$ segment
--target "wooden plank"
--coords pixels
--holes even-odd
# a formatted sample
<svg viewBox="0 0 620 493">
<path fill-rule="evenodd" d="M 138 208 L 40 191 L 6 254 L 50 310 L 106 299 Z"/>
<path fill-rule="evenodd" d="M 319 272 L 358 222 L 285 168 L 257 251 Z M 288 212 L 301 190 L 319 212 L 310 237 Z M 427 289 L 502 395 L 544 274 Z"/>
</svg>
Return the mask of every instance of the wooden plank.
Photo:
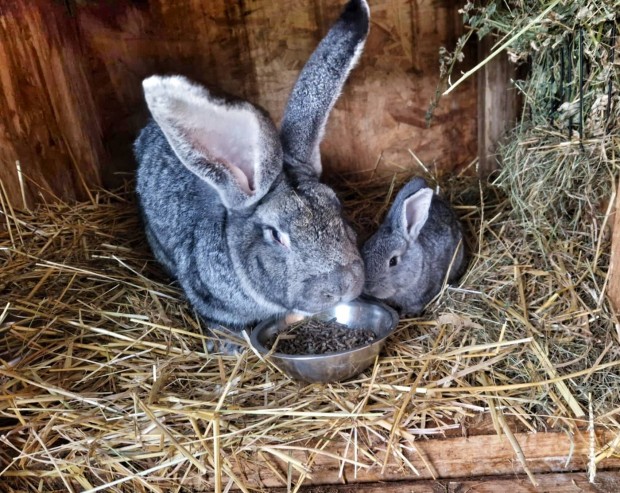
<svg viewBox="0 0 620 493">
<path fill-rule="evenodd" d="M 88 75 L 75 21 L 63 2 L 52 2 L 44 0 L 3 2 L 0 6 L 0 175 L 12 203 L 22 207 L 23 203 L 15 162 L 19 160 L 22 172 L 45 189 L 63 198 L 86 198 L 84 183 L 93 186 L 99 184 L 99 173 L 102 165 L 103 149 L 97 112 L 91 89 L 93 84 Z M 26 200 L 30 201 L 40 193 L 37 187 L 25 179 L 24 183 Z"/>
<path fill-rule="evenodd" d="M 523 475 L 524 471 L 516 457 L 514 450 L 505 436 L 489 435 L 444 439 L 417 440 L 412 444 L 406 442 L 400 450 L 416 471 L 391 456 L 383 473 L 380 466 L 355 469 L 352 465 L 346 464 L 340 477 L 341 463 L 325 455 L 318 456 L 311 462 L 309 452 L 291 451 L 292 457 L 303 464 L 311 465 L 311 477 L 305 480 L 304 485 L 317 485 L 390 481 L 446 479 L 491 476 Z M 571 436 L 565 433 L 514 433 L 526 459 L 527 466 L 532 473 L 537 474 L 582 471 L 587 470 L 589 449 L 588 436 Z M 279 478 L 273 473 L 272 468 L 257 460 L 255 467 L 236 472 L 250 485 L 256 487 L 280 487 L 284 486 Z M 612 457 L 598 463 L 598 470 L 620 469 L 620 457 Z M 376 444 L 371 450 L 379 465 L 385 457 L 385 444 Z M 287 478 L 287 468 L 280 460 L 272 457 L 269 463 L 281 471 L 281 477 Z M 600 430 L 597 434 L 597 443 L 606 443 L 613 437 Z M 344 447 L 329 450 L 335 454 L 342 455 Z M 354 459 L 354 453 L 352 445 L 348 451 L 347 458 Z M 434 478 L 424 461 L 430 464 L 437 474 Z M 357 458 L 364 463 L 363 457 L 360 453 Z"/>
<path fill-rule="evenodd" d="M 612 233 L 612 240 L 610 264 L 610 275 L 607 290 L 607 294 L 616 312 L 620 312 L 620 212 L 620 179 L 618 184 L 614 211 L 614 215 Z"/>
<path fill-rule="evenodd" d="M 471 478 L 463 480 L 437 481 L 400 481 L 364 484 L 336 485 L 327 485 L 303 487 L 298 491 L 302 493 L 409 493 L 498 493 L 502 492 L 519 493 L 616 493 L 620 491 L 620 472 L 616 471 L 598 473 L 594 483 L 589 483 L 587 475 L 583 473 L 559 473 L 539 475 L 534 476 L 539 486 L 534 486 L 526 477 L 480 478 Z M 286 489 L 273 489 L 272 493 L 284 493 Z"/>
<path fill-rule="evenodd" d="M 213 89 L 248 99 L 266 108 L 278 122 L 293 84 L 310 53 L 338 15 L 346 0 L 299 0 L 231 2 L 227 0 L 78 1 L 16 0 L 0 5 L 0 178 L 10 190 L 11 202 L 21 203 L 15 163 L 19 158 L 24 173 L 62 198 L 83 197 L 80 183 L 116 185 L 119 171 L 132 171 L 135 165 L 130 146 L 147 117 L 140 80 L 153 73 L 181 73 Z M 462 3 L 445 0 L 371 0 L 372 24 L 366 50 L 330 117 L 323 149 L 327 177 L 349 172 L 364 177 L 373 172 L 421 171 L 411 151 L 431 168 L 446 174 L 470 162 L 477 155 L 476 86 L 474 78 L 440 102 L 430 129 L 426 127 L 425 115 L 438 83 L 438 46 L 452 47 L 464 29 L 458 9 Z M 465 59 L 472 65 L 477 54 L 470 48 Z M 31 186 L 29 196 L 37 195 Z"/>
<path fill-rule="evenodd" d="M 497 168 L 496 155 L 498 144 L 501 140 L 513 127 L 516 120 L 518 104 L 516 93 L 510 81 L 515 78 L 516 70 L 514 65 L 510 63 L 506 54 L 500 54 L 484 66 L 478 73 L 478 141 L 479 173 L 480 177 L 486 177 Z M 483 60 L 490 54 L 494 41 L 490 36 L 486 36 L 479 44 L 479 59 Z"/>
</svg>

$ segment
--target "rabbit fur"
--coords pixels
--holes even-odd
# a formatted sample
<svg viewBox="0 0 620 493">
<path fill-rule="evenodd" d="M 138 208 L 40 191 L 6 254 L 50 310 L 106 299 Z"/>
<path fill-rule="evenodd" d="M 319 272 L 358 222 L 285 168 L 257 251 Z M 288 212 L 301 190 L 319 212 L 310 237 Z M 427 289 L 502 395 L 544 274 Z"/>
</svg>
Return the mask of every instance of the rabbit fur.
<svg viewBox="0 0 620 493">
<path fill-rule="evenodd" d="M 400 190 L 384 221 L 375 234 L 368 239 L 362 249 L 366 269 L 365 294 L 384 300 L 398 308 L 402 314 L 416 315 L 422 312 L 427 303 L 439 293 L 445 281 L 454 282 L 463 274 L 467 264 L 467 259 L 461 223 L 449 204 L 430 189 L 422 178 L 414 178 Z"/>
<path fill-rule="evenodd" d="M 203 319 L 237 330 L 267 318 L 289 312 L 314 313 L 355 298 L 361 293 L 364 282 L 364 269 L 355 234 L 342 215 L 341 204 L 332 189 L 319 182 L 321 167 L 319 148 L 328 116 L 348 75 L 360 56 L 369 29 L 369 9 L 365 0 L 351 0 L 304 67 L 291 93 L 279 132 L 264 111 L 246 101 L 233 101 L 214 96 L 207 89 L 180 76 L 153 76 L 143 80 L 145 98 L 153 119 L 141 132 L 133 147 L 138 162 L 137 192 L 148 241 L 156 258 L 179 283 L 188 299 Z"/>
</svg>

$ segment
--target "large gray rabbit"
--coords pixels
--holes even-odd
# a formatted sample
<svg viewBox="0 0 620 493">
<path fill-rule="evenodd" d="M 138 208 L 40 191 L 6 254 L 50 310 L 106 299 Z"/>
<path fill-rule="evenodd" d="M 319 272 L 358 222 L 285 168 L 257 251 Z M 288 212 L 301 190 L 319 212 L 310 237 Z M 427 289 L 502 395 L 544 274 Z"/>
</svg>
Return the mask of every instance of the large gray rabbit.
<svg viewBox="0 0 620 493">
<path fill-rule="evenodd" d="M 165 77 L 153 76 L 143 82 L 146 102 L 154 119 L 143 130 L 133 146 L 138 160 L 137 188 L 148 240 L 156 257 L 180 284 L 190 302 L 204 319 L 238 329 L 269 317 L 290 312 L 314 313 L 359 296 L 364 285 L 364 271 L 354 232 L 342 217 L 340 203 L 333 190 L 319 182 L 321 167 L 319 148 L 328 116 L 348 75 L 360 56 L 369 29 L 369 10 L 365 0 L 351 0 L 302 70 L 288 102 L 279 134 L 273 123 L 263 111 L 245 101 L 230 101 L 213 96 L 208 90 L 179 76 Z"/>
<path fill-rule="evenodd" d="M 367 240 L 362 250 L 366 268 L 366 284 L 364 290 L 366 294 L 385 300 L 399 308 L 403 314 L 416 315 L 439 293 L 445 280 L 452 283 L 464 273 L 467 261 L 461 225 L 455 213 L 445 201 L 433 192 L 422 178 L 414 178 L 400 190 L 384 222 L 375 234 Z"/>
</svg>

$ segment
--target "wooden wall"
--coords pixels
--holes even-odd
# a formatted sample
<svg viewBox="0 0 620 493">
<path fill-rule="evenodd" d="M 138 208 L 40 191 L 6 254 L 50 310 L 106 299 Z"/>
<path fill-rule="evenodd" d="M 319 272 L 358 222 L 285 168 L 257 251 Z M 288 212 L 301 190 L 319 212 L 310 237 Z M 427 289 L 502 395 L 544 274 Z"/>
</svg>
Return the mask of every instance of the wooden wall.
<svg viewBox="0 0 620 493">
<path fill-rule="evenodd" d="M 62 198 L 83 198 L 86 184 L 113 185 L 121 172 L 134 169 L 130 145 L 147 115 L 141 92 L 140 80 L 153 73 L 179 73 L 222 91 L 244 97 L 265 107 L 278 122 L 290 90 L 304 62 L 339 12 L 345 0 L 14 0 L 0 2 L 0 177 L 13 203 L 22 203 L 15 161 L 21 162 L 28 202 L 38 195 L 38 185 Z M 438 82 L 438 47 L 452 47 L 463 29 L 458 9 L 461 3 L 447 0 L 370 0 L 372 23 L 366 51 L 331 116 L 323 149 L 325 167 L 328 174 L 352 172 L 364 178 L 369 170 L 416 169 L 412 151 L 426 164 L 448 173 L 470 162 L 477 155 L 476 96 L 475 77 L 441 102 L 431 128 L 426 128 L 425 114 Z M 468 53 L 471 63 L 476 53 Z"/>
</svg>

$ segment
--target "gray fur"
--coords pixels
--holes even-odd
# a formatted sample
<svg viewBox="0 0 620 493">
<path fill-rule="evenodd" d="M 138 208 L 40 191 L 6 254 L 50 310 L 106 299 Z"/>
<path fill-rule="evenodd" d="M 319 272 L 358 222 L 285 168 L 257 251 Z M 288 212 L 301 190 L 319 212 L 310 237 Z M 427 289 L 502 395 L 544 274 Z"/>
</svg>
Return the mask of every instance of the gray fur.
<svg viewBox="0 0 620 493">
<path fill-rule="evenodd" d="M 416 315 L 422 312 L 427 303 L 433 299 L 440 291 L 446 278 L 449 283 L 455 281 L 463 274 L 467 264 L 467 258 L 460 221 L 448 203 L 429 189 L 423 179 L 415 178 L 406 184 L 398 194 L 384 222 L 373 236 L 367 240 L 362 250 L 366 271 L 365 294 L 384 300 L 400 309 L 403 314 Z M 417 214 L 419 231 L 409 230 L 407 226 L 412 224 L 404 219 L 408 205 L 410 214 Z M 411 206 L 417 199 L 423 210 L 413 210 Z M 390 266 L 391 258 L 396 258 L 396 265 Z"/>
<path fill-rule="evenodd" d="M 288 105 L 280 135 L 264 112 L 247 102 L 232 102 L 214 97 L 206 89 L 180 77 L 152 77 L 144 81 L 145 97 L 154 119 L 142 131 L 133 147 L 138 161 L 137 190 L 148 240 L 155 256 L 181 286 L 191 304 L 204 319 L 237 329 L 251 325 L 260 320 L 289 312 L 314 313 L 359 296 L 364 285 L 364 270 L 355 235 L 342 216 L 340 203 L 333 190 L 319 182 L 320 171 L 311 162 L 319 145 L 327 116 L 343 85 L 367 34 L 368 10 L 365 0 L 351 0 L 340 18 L 319 47 L 320 57 L 313 56 L 297 82 Z M 324 81 L 320 95 L 313 86 L 318 80 Z M 327 68 L 321 65 L 321 57 L 326 57 Z"/>
<path fill-rule="evenodd" d="M 281 127 L 281 135 L 284 153 L 290 159 L 308 166 L 308 172 L 320 174 L 322 168 L 319 150 L 319 144 L 322 139 L 328 115 L 336 101 L 348 75 L 358 61 L 365 43 L 369 27 L 369 9 L 365 0 L 352 0 L 347 4 L 341 16 L 318 46 L 304 67 L 294 87 L 286 108 Z"/>
</svg>

